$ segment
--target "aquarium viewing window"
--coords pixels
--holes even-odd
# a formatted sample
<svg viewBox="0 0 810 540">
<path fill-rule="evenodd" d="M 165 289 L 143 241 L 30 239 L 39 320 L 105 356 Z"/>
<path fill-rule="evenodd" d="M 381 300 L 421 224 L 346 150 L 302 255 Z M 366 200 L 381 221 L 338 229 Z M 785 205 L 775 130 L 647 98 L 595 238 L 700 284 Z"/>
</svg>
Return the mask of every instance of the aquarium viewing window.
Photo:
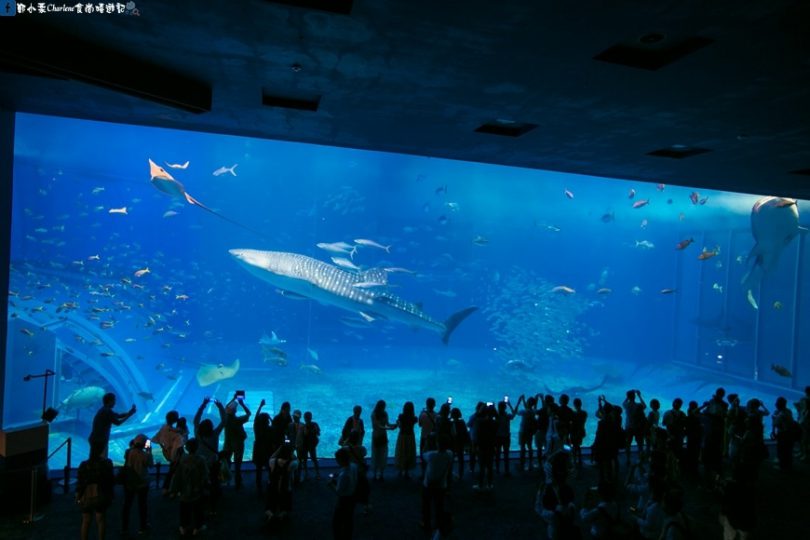
<svg viewBox="0 0 810 540">
<path fill-rule="evenodd" d="M 228 403 L 240 389 L 253 416 L 263 398 L 265 411 L 275 415 L 284 401 L 311 414 L 322 430 L 323 455 L 336 448 L 343 423 L 359 403 L 370 433 L 369 413 L 381 398 L 393 423 L 407 400 L 415 403 L 417 415 L 429 395 L 442 404 L 449 395 L 466 419 L 477 403 L 546 392 L 581 398 L 592 419 L 598 394 L 620 403 L 627 388 L 641 388 L 667 406 L 673 398 L 706 400 L 716 386 L 771 403 L 778 394 L 791 396 L 810 379 L 810 338 L 799 329 L 810 327 L 807 236 L 796 231 L 807 202 L 763 201 L 757 196 L 396 154 L 22 114 L 16 117 L 3 428 L 39 423 L 43 407 L 43 379 L 24 379 L 51 370 L 44 404 L 58 412 L 51 424 L 52 448 L 72 435 L 78 456 L 85 456 L 91 423 L 105 392 L 115 392 L 121 412 L 135 404 L 135 416 L 113 430 L 109 454 L 119 462 L 128 443 L 138 432 L 153 436 L 171 409 L 191 420 L 206 396 Z M 751 213 L 756 202 L 785 223 L 766 223 L 754 258 Z M 218 421 L 216 408 L 209 404 L 202 413 Z"/>
</svg>

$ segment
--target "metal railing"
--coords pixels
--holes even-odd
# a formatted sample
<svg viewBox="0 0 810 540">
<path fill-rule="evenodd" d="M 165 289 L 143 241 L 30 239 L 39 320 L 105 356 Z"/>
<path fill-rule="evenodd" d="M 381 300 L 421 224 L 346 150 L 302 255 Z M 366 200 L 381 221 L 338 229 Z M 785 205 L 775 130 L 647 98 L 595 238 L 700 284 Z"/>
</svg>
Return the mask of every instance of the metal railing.
<svg viewBox="0 0 810 540">
<path fill-rule="evenodd" d="M 66 464 L 63 470 L 63 478 L 62 482 L 63 486 L 63 493 L 67 494 L 69 489 L 72 451 L 72 438 L 69 437 L 53 450 L 48 456 L 46 461 L 50 460 L 56 453 L 64 447 L 67 446 L 67 455 Z"/>
</svg>

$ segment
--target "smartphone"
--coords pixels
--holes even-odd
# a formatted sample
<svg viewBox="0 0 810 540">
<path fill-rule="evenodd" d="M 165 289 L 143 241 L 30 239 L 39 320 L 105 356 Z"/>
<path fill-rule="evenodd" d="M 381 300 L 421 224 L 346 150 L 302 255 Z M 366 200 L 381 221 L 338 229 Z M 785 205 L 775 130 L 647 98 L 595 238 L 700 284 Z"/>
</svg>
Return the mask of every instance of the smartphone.
<svg viewBox="0 0 810 540">
<path fill-rule="evenodd" d="M 493 406 L 495 404 L 492 402 L 486 402 L 486 404 L 489 408 L 489 406 Z"/>
<path fill-rule="evenodd" d="M 453 399 L 452 396 L 448 396 L 447 401 L 448 404 L 452 404 L 453 403 Z"/>
<path fill-rule="evenodd" d="M 504 402 L 507 403 L 509 402 L 509 396 L 507 395 L 505 395 L 503 399 Z"/>
<path fill-rule="evenodd" d="M 145 443 L 144 448 L 147 449 L 151 448 L 151 440 L 147 439 Z"/>
<path fill-rule="evenodd" d="M 329 473 L 328 477 L 331 479 L 334 479 L 335 478 L 335 474 L 333 473 Z"/>
<path fill-rule="evenodd" d="M 243 390 L 237 390 L 235 394 L 235 397 L 238 399 L 244 399 L 245 397 L 245 391 Z"/>
</svg>

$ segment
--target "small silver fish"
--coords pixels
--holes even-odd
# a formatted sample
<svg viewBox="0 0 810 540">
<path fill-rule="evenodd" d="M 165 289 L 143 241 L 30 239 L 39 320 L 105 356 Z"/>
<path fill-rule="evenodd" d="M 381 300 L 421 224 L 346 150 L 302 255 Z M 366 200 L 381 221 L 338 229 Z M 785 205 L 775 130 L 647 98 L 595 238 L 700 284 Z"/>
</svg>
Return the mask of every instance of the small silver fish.
<svg viewBox="0 0 810 540">
<path fill-rule="evenodd" d="M 236 176 L 235 169 L 238 165 L 239 164 L 234 164 L 232 167 L 228 168 L 223 166 L 219 168 L 213 172 L 213 175 L 217 177 L 226 173 L 230 173 L 231 175 Z"/>
<path fill-rule="evenodd" d="M 364 281 L 366 282 L 361 282 L 353 284 L 352 287 L 357 288 L 364 289 L 380 287 L 386 287 L 388 284 L 372 281 Z"/>
<path fill-rule="evenodd" d="M 184 170 L 188 168 L 189 164 L 189 161 L 184 162 L 186 163 L 180 164 L 171 164 L 167 162 L 165 162 L 167 167 L 174 169 L 180 169 Z"/>
<path fill-rule="evenodd" d="M 355 271 L 360 271 L 361 269 L 350 260 L 342 257 L 331 257 L 331 260 L 337 265 L 341 267 Z"/>
<path fill-rule="evenodd" d="M 353 241 L 358 245 L 369 247 L 373 247 L 384 250 L 386 253 L 390 253 L 391 245 L 385 246 L 378 243 L 372 240 L 360 238 Z"/>
</svg>

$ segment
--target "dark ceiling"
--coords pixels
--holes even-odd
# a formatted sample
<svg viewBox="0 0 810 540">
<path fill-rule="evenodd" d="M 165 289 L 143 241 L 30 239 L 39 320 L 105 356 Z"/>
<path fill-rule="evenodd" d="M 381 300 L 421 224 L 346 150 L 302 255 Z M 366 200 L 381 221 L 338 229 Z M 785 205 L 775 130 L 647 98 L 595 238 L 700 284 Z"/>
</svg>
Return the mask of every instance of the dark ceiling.
<svg viewBox="0 0 810 540">
<path fill-rule="evenodd" d="M 780 0 L 560 1 L 312 0 L 306 1 L 232 0 L 220 2 L 138 0 L 138 14 L 25 14 L 0 18 L 0 106 L 14 110 L 425 155 L 568 172 L 810 199 L 810 2 Z"/>
</svg>

